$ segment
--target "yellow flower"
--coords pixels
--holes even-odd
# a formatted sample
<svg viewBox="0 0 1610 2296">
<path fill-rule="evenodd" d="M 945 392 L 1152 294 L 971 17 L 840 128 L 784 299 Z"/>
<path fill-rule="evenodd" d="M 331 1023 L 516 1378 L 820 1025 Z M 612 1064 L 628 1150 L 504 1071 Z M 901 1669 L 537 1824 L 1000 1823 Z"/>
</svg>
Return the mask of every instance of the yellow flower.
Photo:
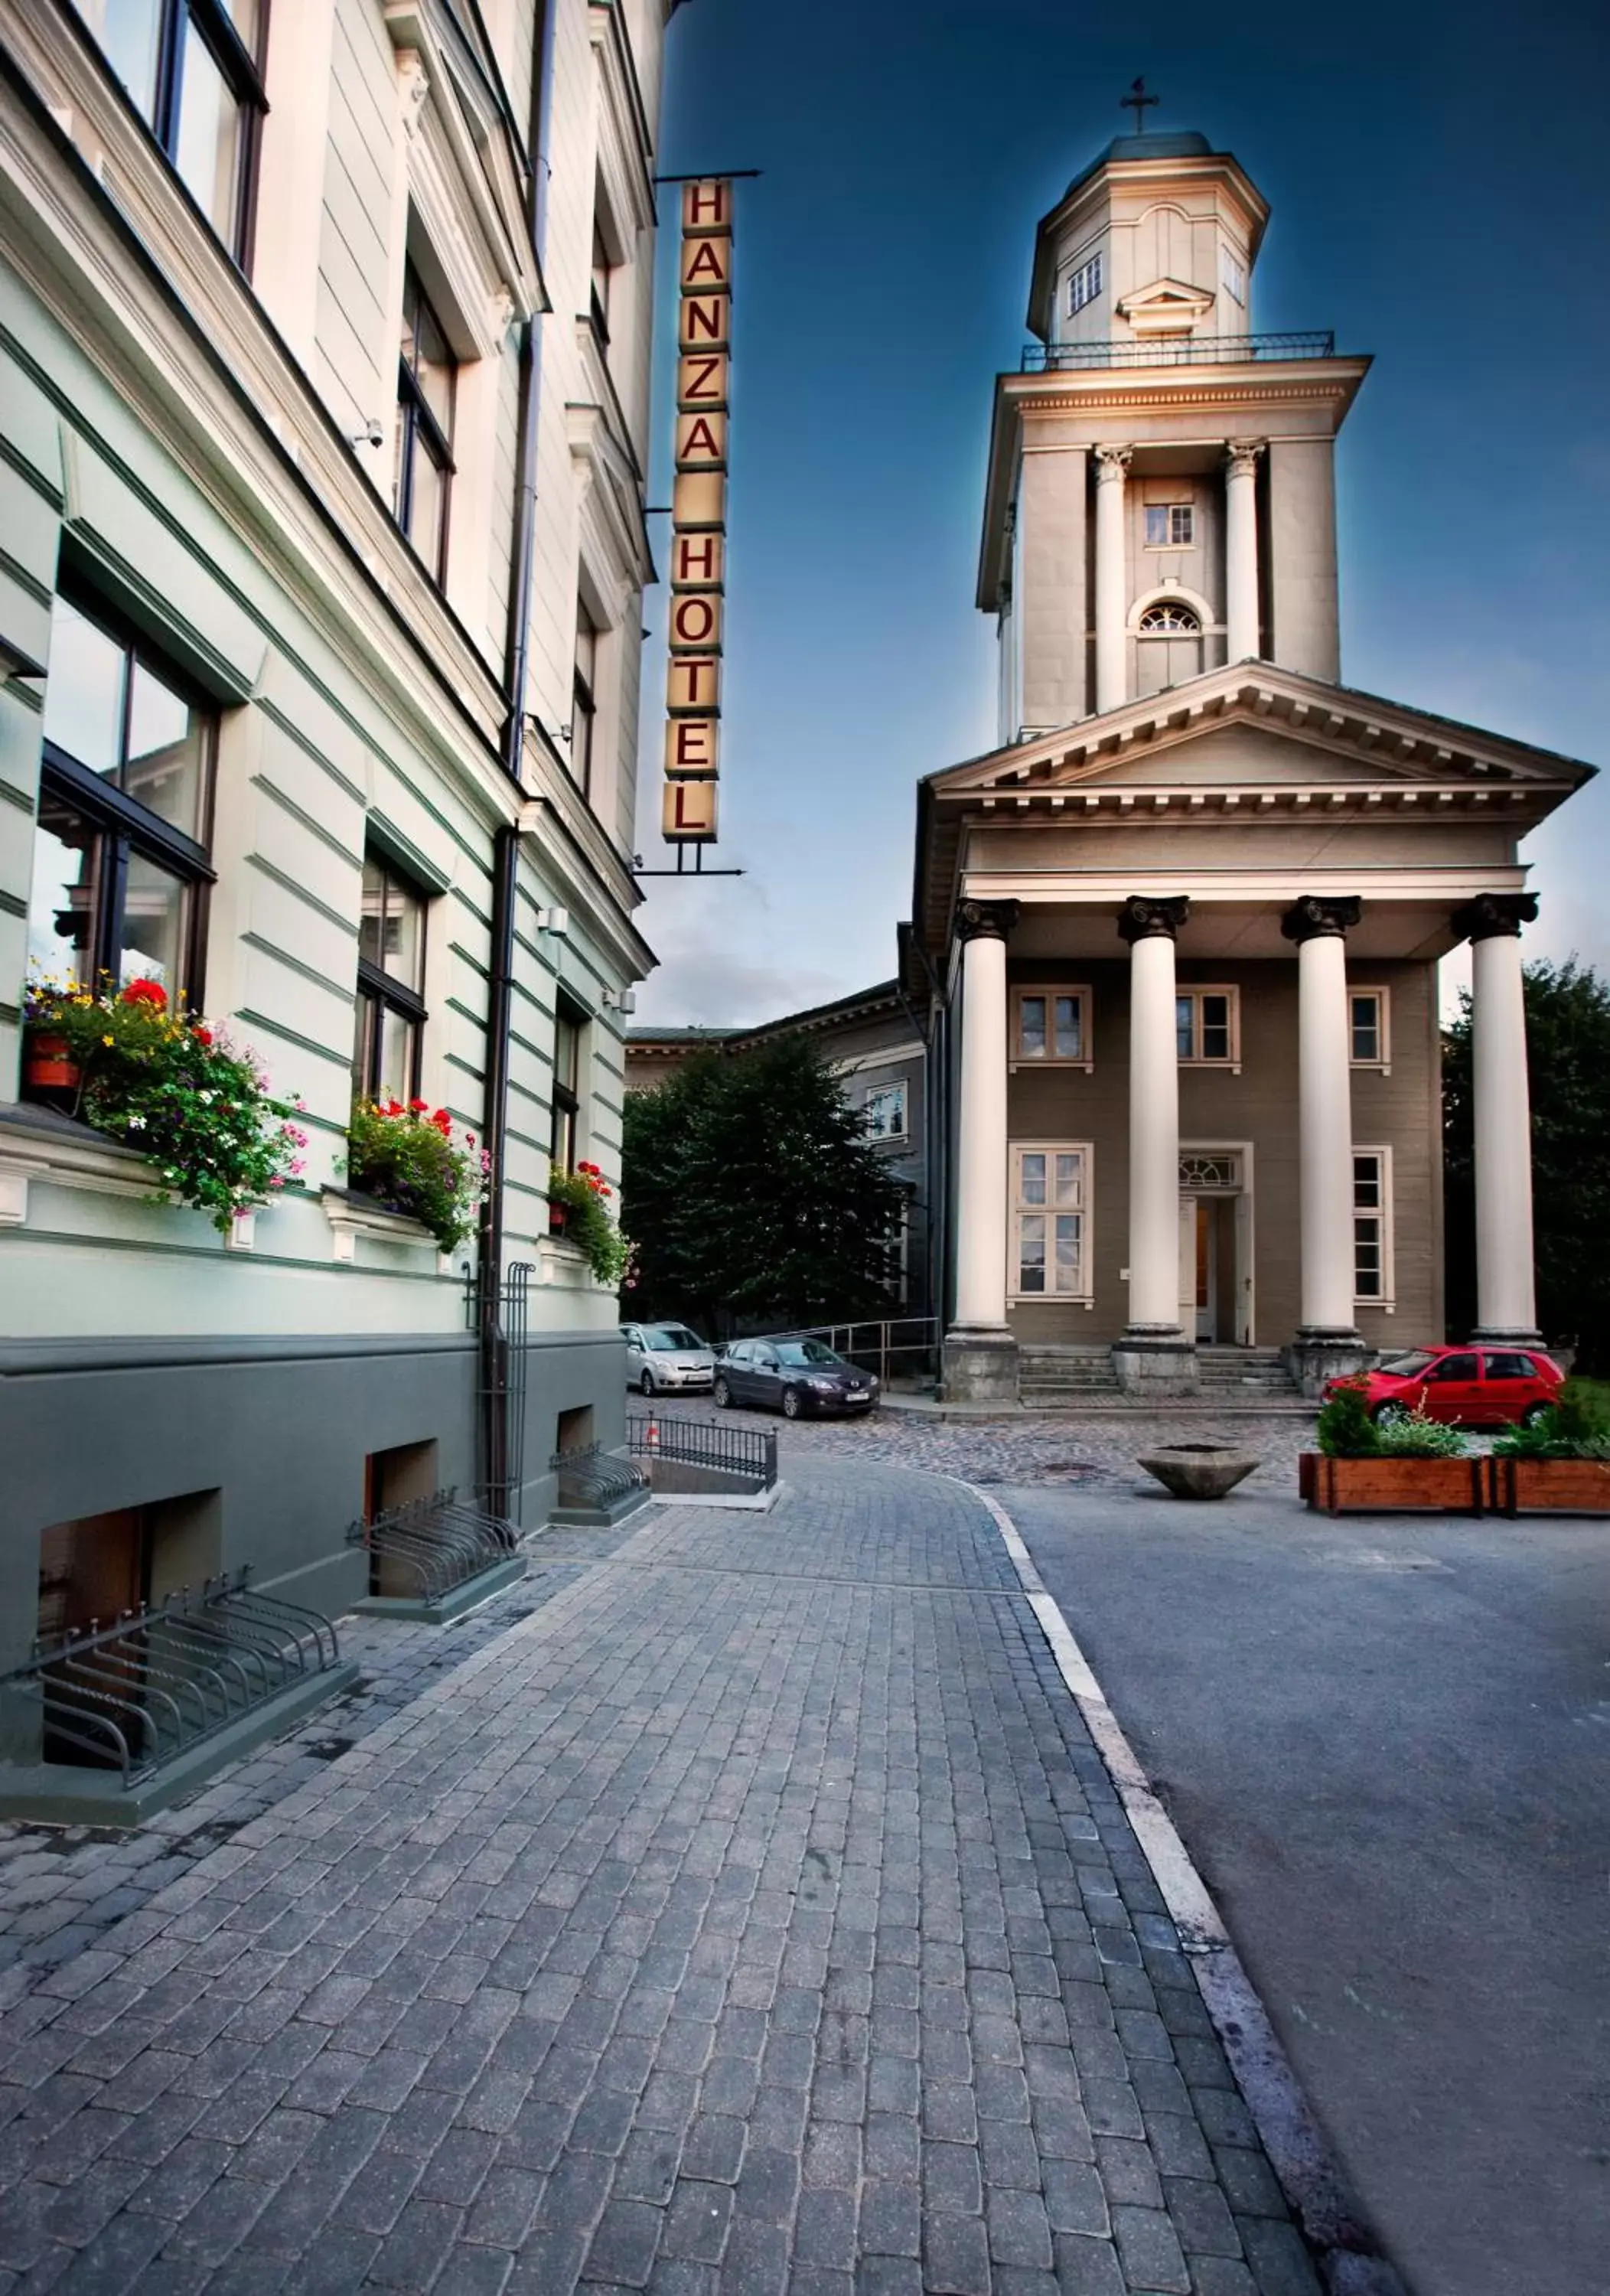
<svg viewBox="0 0 1610 2296">
<path fill-rule="evenodd" d="M 107 1034 L 102 1037 L 103 1045 L 110 1047 L 114 1045 L 114 1037 L 110 1034 Z"/>
</svg>

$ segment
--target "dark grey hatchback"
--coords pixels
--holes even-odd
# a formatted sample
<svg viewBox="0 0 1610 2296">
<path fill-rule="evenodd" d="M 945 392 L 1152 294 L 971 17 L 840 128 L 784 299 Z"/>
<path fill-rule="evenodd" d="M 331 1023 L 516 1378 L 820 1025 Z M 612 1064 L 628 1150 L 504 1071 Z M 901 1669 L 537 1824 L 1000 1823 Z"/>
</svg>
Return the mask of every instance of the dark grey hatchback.
<svg viewBox="0 0 1610 2296">
<path fill-rule="evenodd" d="M 744 1405 L 779 1408 L 790 1419 L 820 1413 L 862 1414 L 876 1407 L 879 1390 L 877 1378 L 854 1365 L 819 1340 L 804 1336 L 735 1341 L 717 1360 L 713 1398 L 722 1407 Z"/>
</svg>

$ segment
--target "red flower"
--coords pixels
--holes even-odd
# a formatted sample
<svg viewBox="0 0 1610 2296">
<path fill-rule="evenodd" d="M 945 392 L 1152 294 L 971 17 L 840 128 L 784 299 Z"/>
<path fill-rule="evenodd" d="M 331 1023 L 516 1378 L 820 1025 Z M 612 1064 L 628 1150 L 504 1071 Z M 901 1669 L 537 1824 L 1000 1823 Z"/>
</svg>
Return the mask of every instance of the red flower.
<svg viewBox="0 0 1610 2296">
<path fill-rule="evenodd" d="M 194 1027 L 192 1033 L 196 1041 L 204 1046 L 210 1047 L 213 1042 L 212 1031 L 199 1024 Z"/>
<path fill-rule="evenodd" d="M 429 1122 L 445 1137 L 449 1135 L 451 1128 L 451 1118 L 445 1108 L 438 1108 L 429 1115 Z"/>
<path fill-rule="evenodd" d="M 387 1103 L 380 1112 L 388 1118 L 398 1117 L 405 1112 L 403 1105 L 399 1101 L 393 1099 Z"/>
<path fill-rule="evenodd" d="M 147 1004 L 159 1011 L 166 1009 L 168 1002 L 167 992 L 160 983 L 150 978 L 142 978 L 130 982 L 121 992 L 120 1001 L 133 1004 Z"/>
<path fill-rule="evenodd" d="M 416 1097 L 408 1102 L 408 1113 L 420 1114 L 426 1112 L 429 1104 L 424 1099 Z"/>
</svg>

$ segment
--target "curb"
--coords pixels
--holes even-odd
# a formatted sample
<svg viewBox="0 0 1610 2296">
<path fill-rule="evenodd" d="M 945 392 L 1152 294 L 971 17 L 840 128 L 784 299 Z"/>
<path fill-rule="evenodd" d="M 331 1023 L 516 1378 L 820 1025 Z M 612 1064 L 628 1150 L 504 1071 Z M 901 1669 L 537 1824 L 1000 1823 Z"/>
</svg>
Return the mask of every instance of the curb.
<svg viewBox="0 0 1610 2296">
<path fill-rule="evenodd" d="M 1046 1588 L 1010 1516 L 987 1492 L 959 1477 L 952 1477 L 993 1519 L 1060 1673 L 1091 1733 L 1181 1938 L 1205 2006 L 1267 2153 L 1330 2296 L 1410 2296 L 1403 2280 L 1385 2256 L 1321 2130 L 1209 1892 L 1129 1742 L 1054 1597 Z"/>
</svg>

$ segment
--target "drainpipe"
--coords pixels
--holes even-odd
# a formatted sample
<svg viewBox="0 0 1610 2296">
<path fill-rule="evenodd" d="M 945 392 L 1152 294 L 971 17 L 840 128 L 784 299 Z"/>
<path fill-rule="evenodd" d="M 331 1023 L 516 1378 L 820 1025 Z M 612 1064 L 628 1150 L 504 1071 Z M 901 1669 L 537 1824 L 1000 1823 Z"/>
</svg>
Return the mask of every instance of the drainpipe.
<svg viewBox="0 0 1610 2296">
<path fill-rule="evenodd" d="M 503 1514 L 520 1495 L 509 1492 L 508 1345 L 502 1316 L 502 1270 L 505 1215 L 505 1164 L 519 831 L 516 823 L 505 823 L 495 832 L 483 1130 L 491 1170 L 480 1225 L 483 1453 L 489 1508 Z M 504 770 L 518 790 L 521 778 L 534 566 L 541 350 L 538 312 L 524 322 L 520 348 L 516 480 L 505 652 L 505 718 L 502 750 Z M 546 242 L 556 0 L 547 0 L 542 11 L 539 48 L 534 75 L 528 150 L 527 226 L 540 290 Z"/>
</svg>

